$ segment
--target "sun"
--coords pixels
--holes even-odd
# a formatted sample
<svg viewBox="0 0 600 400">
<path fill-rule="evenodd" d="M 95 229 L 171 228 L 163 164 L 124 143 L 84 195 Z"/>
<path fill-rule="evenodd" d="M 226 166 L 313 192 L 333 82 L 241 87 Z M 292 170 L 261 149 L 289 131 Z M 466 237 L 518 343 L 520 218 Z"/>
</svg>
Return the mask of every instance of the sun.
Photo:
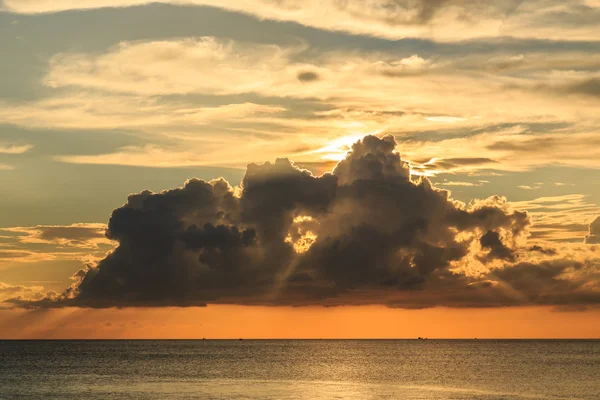
<svg viewBox="0 0 600 400">
<path fill-rule="evenodd" d="M 374 132 L 356 134 L 340 137 L 330 141 L 323 147 L 316 150 L 313 153 L 321 154 L 321 159 L 329 161 L 334 161 L 338 162 L 343 160 L 351 149 L 352 145 L 366 136 L 371 135 L 380 135 L 384 130 L 379 130 Z"/>
</svg>

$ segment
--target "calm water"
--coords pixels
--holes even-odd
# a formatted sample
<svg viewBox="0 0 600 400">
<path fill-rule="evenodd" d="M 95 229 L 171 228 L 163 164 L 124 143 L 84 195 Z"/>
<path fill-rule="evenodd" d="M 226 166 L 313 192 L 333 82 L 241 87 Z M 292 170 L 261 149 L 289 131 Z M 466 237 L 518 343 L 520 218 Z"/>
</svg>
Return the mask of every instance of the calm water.
<svg viewBox="0 0 600 400">
<path fill-rule="evenodd" d="M 0 399 L 161 399 L 319 399 L 600 399 L 600 341 L 445 341 L 441 340 L 411 341 L 405 340 L 373 341 L 369 340 L 319 341 L 209 341 L 0 341 Z"/>
</svg>

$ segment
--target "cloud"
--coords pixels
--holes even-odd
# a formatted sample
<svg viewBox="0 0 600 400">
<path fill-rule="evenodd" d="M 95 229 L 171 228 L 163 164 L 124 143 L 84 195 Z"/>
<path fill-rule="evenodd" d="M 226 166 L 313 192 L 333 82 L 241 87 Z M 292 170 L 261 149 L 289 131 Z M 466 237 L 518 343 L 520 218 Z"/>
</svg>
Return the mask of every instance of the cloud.
<svg viewBox="0 0 600 400">
<path fill-rule="evenodd" d="M 0 228 L 0 270 L 15 270 L 19 268 L 36 268 L 36 264 L 43 263 L 51 263 L 69 265 L 87 265 L 95 262 L 105 257 L 108 251 L 115 247 L 116 243 L 105 237 L 106 224 L 92 223 L 79 223 L 70 225 L 42 225 L 30 227 L 16 227 Z M 68 281 L 68 278 L 61 281 Z"/>
<path fill-rule="evenodd" d="M 299 72 L 297 76 L 298 80 L 304 82 L 310 82 L 315 81 L 320 79 L 319 75 L 317 73 L 310 71 L 305 71 L 303 72 Z"/>
<path fill-rule="evenodd" d="M 24 307 L 53 307 L 200 306 L 208 304 L 281 305 L 315 305 L 382 304 L 392 307 L 421 308 L 437 306 L 458 307 L 496 307 L 518 305 L 590 306 L 600 304 L 600 289 L 597 284 L 600 271 L 600 259 L 591 246 L 586 248 L 546 245 L 527 246 L 526 239 L 530 226 L 530 215 L 516 210 L 498 196 L 465 204 L 453 200 L 448 192 L 435 188 L 427 178 L 412 179 L 408 165 L 395 150 L 396 144 L 392 137 L 367 136 L 352 146 L 351 152 L 329 173 L 317 177 L 286 159 L 260 165 L 250 164 L 240 188 L 231 187 L 223 178 L 209 182 L 192 178 L 181 188 L 155 193 L 147 191 L 130 196 L 124 206 L 114 211 L 108 224 L 107 237 L 119 245 L 103 259 L 76 274 L 74 285 L 62 294 L 53 294 L 36 301 L 13 300 L 14 304 Z M 543 198 L 536 201 L 549 207 L 561 204 L 558 199 Z"/>
<path fill-rule="evenodd" d="M 72 260 L 87 263 L 92 262 L 98 258 L 102 258 L 106 251 L 99 254 L 91 254 L 88 252 L 77 252 L 62 250 L 64 251 L 37 251 L 24 247 L 16 247 L 14 248 L 0 249 L 0 269 L 11 268 L 20 263 L 35 263 L 47 261 L 67 261 Z"/>
<path fill-rule="evenodd" d="M 564 89 L 567 93 L 581 94 L 593 97 L 600 98 L 600 78 L 596 77 L 597 78 L 589 78 L 579 82 L 571 84 Z"/>
<path fill-rule="evenodd" d="M 43 287 L 39 286 L 34 286 L 12 285 L 6 283 L 0 282 L 0 309 L 2 309 L 2 305 L 5 300 L 13 300 L 17 299 L 23 301 L 34 301 L 38 300 L 43 299 L 46 294 Z"/>
<path fill-rule="evenodd" d="M 585 195 L 581 194 L 569 194 L 569 195 L 542 197 L 530 200 L 515 202 L 511 202 L 512 207 L 519 209 L 527 210 L 532 220 L 533 224 L 530 230 L 532 234 L 531 239 L 536 240 L 581 243 L 581 239 L 587 232 L 589 221 L 594 219 L 600 212 L 600 207 L 589 201 Z"/>
<path fill-rule="evenodd" d="M 445 181 L 440 184 L 440 185 L 445 186 L 449 186 L 468 187 L 477 187 L 482 186 L 482 182 L 475 183 L 471 182 L 455 181 Z"/>
<path fill-rule="evenodd" d="M 19 242 L 33 244 L 52 244 L 64 247 L 87 248 L 96 249 L 100 245 L 110 245 L 113 243 L 105 237 L 106 225 L 97 223 L 79 223 L 66 226 L 46 226 L 42 225 L 31 227 L 0 228 L 0 232 L 9 232 L 21 234 L 18 238 Z"/>
<path fill-rule="evenodd" d="M 155 193 L 147 191 L 129 196 L 126 204 L 114 211 L 108 224 L 107 237 L 119 245 L 102 260 L 77 273 L 72 287 L 62 294 L 49 296 L 39 301 L 14 301 L 22 307 L 54 307 L 197 306 L 215 303 L 237 304 L 292 305 L 384 304 L 392 307 L 419 308 L 438 306 L 461 307 L 484 307 L 514 305 L 591 305 L 600 302 L 600 294 L 595 284 L 600 264 L 590 251 L 525 248 L 530 222 L 528 213 L 514 210 L 503 198 L 495 197 L 466 204 L 453 200 L 448 192 L 435 188 L 427 178 L 412 179 L 408 165 L 395 150 L 396 144 L 392 137 L 367 136 L 353 145 L 350 153 L 330 172 L 319 177 L 299 168 L 287 159 L 279 159 L 274 163 L 250 164 L 240 188 L 234 188 L 222 179 L 210 181 L 192 179 L 181 188 Z"/>
<path fill-rule="evenodd" d="M 166 127 L 191 126 L 195 128 L 225 120 L 233 121 L 256 116 L 280 113 L 285 108 L 249 103 L 228 104 L 212 107 L 202 107 L 188 103 L 174 102 L 166 103 L 157 98 L 131 95 L 110 95 L 83 91 L 76 94 L 72 93 L 42 99 L 32 103 L 15 105 L 0 102 L 3 107 L 0 111 L 0 120 L 6 123 L 37 128 L 88 129 L 100 130 L 105 129 L 133 129 L 146 130 L 150 128 L 163 131 Z"/>
<path fill-rule="evenodd" d="M 525 185 L 519 185 L 518 188 L 525 190 L 539 190 L 541 187 L 542 186 L 536 185 L 537 186 Z"/>
<path fill-rule="evenodd" d="M 600 152 L 599 153 L 600 137 L 597 132 L 573 132 L 569 134 L 555 132 L 537 133 L 529 132 L 521 126 L 516 125 L 506 130 L 494 132 L 492 129 L 466 137 L 445 137 L 440 140 L 411 140 L 403 141 L 406 157 L 411 160 L 415 160 L 413 167 L 419 174 L 432 175 L 446 172 L 476 172 L 481 170 L 524 171 L 544 166 L 574 166 L 588 168 L 599 168 Z M 447 159 L 438 159 L 436 155 L 445 151 Z M 534 190 L 538 185 L 529 186 L 520 188 Z M 452 162 L 457 159 L 463 162 Z M 476 153 L 479 157 L 473 157 Z"/>
<path fill-rule="evenodd" d="M 261 19 L 295 22 L 303 25 L 320 29 L 393 39 L 408 37 L 433 38 L 446 41 L 482 37 L 509 36 L 531 38 L 551 38 L 576 40 L 595 39 L 598 33 L 597 21 L 600 5 L 586 0 L 574 0 L 567 3 L 556 0 L 536 0 L 525 2 L 518 0 L 503 0 L 491 3 L 483 3 L 473 0 L 459 1 L 451 0 L 375 0 L 366 2 L 361 0 L 347 0 L 343 2 L 332 0 L 308 1 L 288 0 L 284 1 L 266 0 L 234 0 L 225 2 L 217 0 L 161 0 L 165 4 L 196 6 L 209 6 L 251 15 Z M 77 2 L 66 0 L 5 0 L 4 5 L 9 11 L 28 14 L 55 12 L 76 9 L 88 9 L 110 7 L 126 7 L 150 4 L 155 0 L 81 0 Z"/>
<path fill-rule="evenodd" d="M 34 147 L 30 145 L 0 144 L 0 155 L 17 155 L 24 154 Z M 10 164 L 0 163 L 0 171 L 8 171 L 13 170 L 16 168 Z"/>
<path fill-rule="evenodd" d="M 269 159 L 286 153 L 302 164 L 341 159 L 347 150 L 347 143 L 326 155 L 321 151 L 338 138 L 359 138 L 371 133 L 393 132 L 403 143 L 403 150 L 415 173 L 426 175 L 494 170 L 520 171 L 558 163 L 571 166 L 600 167 L 597 100 L 589 96 L 573 96 L 539 90 L 538 85 L 548 81 L 563 85 L 589 78 L 600 63 L 598 55 L 578 50 L 534 50 L 519 58 L 519 66 L 482 73 L 473 72 L 488 69 L 491 57 L 495 65 L 515 57 L 510 49 L 480 52 L 400 55 L 391 51 L 321 51 L 302 45 L 277 45 L 250 43 L 213 37 L 195 37 L 183 39 L 123 42 L 101 53 L 66 52 L 52 56 L 43 83 L 49 87 L 49 96 L 23 103 L 7 101 L 0 102 L 0 122 L 29 128 L 115 130 L 143 133 L 143 142 L 97 154 L 58 154 L 58 161 L 82 164 L 118 164 L 161 167 L 204 165 L 242 167 L 256 158 Z M 253 148 L 234 154 L 233 145 L 242 141 Z M 533 128 L 545 124 L 544 135 Z"/>
<path fill-rule="evenodd" d="M 260 44 L 213 37 L 194 37 L 181 39 L 123 42 L 102 52 L 64 52 L 52 56 L 42 83 L 49 87 L 47 96 L 27 102 L 0 101 L 0 122 L 36 129 L 117 130 L 136 133 L 139 142 L 95 154 L 57 154 L 58 161 L 80 164 L 111 164 L 167 168 L 212 165 L 242 168 L 256 159 L 272 159 L 283 153 L 292 156 L 300 164 L 309 165 L 343 158 L 348 146 L 346 139 L 390 132 L 403 142 L 404 159 L 410 160 L 414 173 L 429 176 L 444 173 L 473 173 L 484 170 L 522 171 L 549 165 L 561 165 L 600 168 L 597 98 L 540 90 L 538 85 L 554 81 L 560 87 L 594 77 L 600 58 L 594 52 L 563 46 L 551 53 L 547 48 L 518 48 L 518 52 L 494 46 L 484 52 L 466 46 L 457 51 L 402 55 L 394 51 L 354 50 L 323 51 L 303 44 L 291 45 Z M 514 61 L 515 56 L 519 64 L 490 70 L 490 66 Z M 243 141 L 247 147 L 237 151 L 233 145 Z M 339 138 L 344 139 L 343 146 L 330 147 Z"/>
<path fill-rule="evenodd" d="M 33 148 L 33 146 L 31 145 L 0 145 L 0 154 L 22 154 L 28 152 L 29 150 Z"/>
<path fill-rule="evenodd" d="M 600 217 L 597 217 L 589 226 L 589 233 L 585 238 L 585 243 L 588 244 L 600 244 Z"/>
</svg>

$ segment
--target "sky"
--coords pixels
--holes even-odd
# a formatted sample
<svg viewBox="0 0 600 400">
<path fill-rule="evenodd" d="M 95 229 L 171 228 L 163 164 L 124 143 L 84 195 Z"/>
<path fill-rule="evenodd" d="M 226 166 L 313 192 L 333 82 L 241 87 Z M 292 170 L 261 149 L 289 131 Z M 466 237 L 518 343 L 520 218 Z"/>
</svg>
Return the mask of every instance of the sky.
<svg viewBox="0 0 600 400">
<path fill-rule="evenodd" d="M 600 337 L 600 18 L 599 0 L 501 0 L 493 2 L 442 0 L 253 0 L 249 1 L 181 0 L 0 0 L 0 338 L 227 338 L 582 337 Z"/>
</svg>

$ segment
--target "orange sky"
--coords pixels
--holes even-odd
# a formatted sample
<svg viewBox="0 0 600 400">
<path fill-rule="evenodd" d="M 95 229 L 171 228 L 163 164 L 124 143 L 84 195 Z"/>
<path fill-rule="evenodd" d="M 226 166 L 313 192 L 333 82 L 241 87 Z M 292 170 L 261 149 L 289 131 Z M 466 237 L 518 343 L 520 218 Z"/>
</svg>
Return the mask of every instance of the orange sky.
<svg viewBox="0 0 600 400">
<path fill-rule="evenodd" d="M 393 309 L 377 306 L 322 308 L 251 307 L 233 306 L 210 306 L 205 308 L 117 309 L 96 310 L 82 309 L 40 310 L 35 311 L 7 310 L 0 312 L 0 338 L 89 338 L 332 338 L 415 338 L 419 336 L 435 338 L 600 338 L 600 309 L 577 312 L 565 312 L 541 307 L 490 309 L 443 309 L 409 310 Z"/>
</svg>

